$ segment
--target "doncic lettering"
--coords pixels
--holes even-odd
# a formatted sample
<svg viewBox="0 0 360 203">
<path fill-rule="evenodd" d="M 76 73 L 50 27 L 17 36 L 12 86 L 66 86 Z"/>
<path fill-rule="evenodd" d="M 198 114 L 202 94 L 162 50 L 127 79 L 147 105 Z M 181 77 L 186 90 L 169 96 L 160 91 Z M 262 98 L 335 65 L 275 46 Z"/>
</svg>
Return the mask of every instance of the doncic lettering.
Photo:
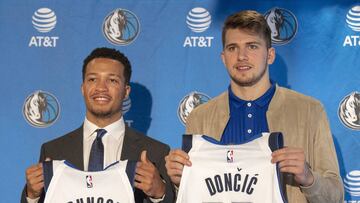
<svg viewBox="0 0 360 203">
<path fill-rule="evenodd" d="M 209 177 L 204 180 L 206 184 L 209 194 L 212 196 L 218 193 L 234 191 L 237 192 L 241 192 L 250 195 L 254 192 L 255 187 L 258 181 L 258 174 L 251 175 L 249 174 L 242 175 L 239 173 L 234 174 L 230 173 L 224 173 L 223 176 L 222 176 L 218 174 L 213 177 Z"/>
</svg>

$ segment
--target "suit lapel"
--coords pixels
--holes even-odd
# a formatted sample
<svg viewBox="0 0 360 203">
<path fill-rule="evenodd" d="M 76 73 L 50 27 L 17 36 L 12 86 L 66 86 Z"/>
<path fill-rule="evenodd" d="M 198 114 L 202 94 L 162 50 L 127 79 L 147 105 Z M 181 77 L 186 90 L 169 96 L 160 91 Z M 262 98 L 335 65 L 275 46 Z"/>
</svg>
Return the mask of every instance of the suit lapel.
<svg viewBox="0 0 360 203">
<path fill-rule="evenodd" d="M 124 139 L 121 155 L 121 160 L 127 160 L 125 159 L 131 160 L 135 160 L 135 161 L 139 160 L 141 151 L 144 147 L 142 142 L 140 142 L 140 139 L 138 135 L 128 127 L 126 125 Z"/>
<path fill-rule="evenodd" d="M 67 149 L 68 147 L 67 156 L 67 160 L 71 163 L 77 168 L 81 170 L 84 170 L 83 147 L 83 126 L 82 126 L 71 133 L 72 138 L 71 138 L 69 143 L 67 143 Z"/>
</svg>

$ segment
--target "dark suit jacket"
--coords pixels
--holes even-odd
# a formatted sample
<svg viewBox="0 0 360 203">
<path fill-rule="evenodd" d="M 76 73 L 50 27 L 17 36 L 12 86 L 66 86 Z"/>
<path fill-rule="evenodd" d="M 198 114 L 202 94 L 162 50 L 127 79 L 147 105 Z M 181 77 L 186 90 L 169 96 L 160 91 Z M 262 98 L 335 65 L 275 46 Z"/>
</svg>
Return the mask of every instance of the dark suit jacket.
<svg viewBox="0 0 360 203">
<path fill-rule="evenodd" d="M 126 126 L 121 156 L 121 160 L 125 160 L 125 159 L 137 161 L 140 159 L 140 155 L 143 150 L 147 150 L 148 159 L 155 165 L 166 184 L 166 188 L 165 199 L 161 202 L 166 203 L 174 202 L 174 193 L 172 188 L 170 179 L 166 173 L 165 162 L 165 157 L 168 153 L 170 149 L 169 146 L 144 135 Z M 83 125 L 81 127 L 63 136 L 43 144 L 41 148 L 40 158 L 40 162 L 44 161 L 47 157 L 53 160 L 66 160 L 71 163 L 77 168 L 81 170 L 85 169 L 83 168 Z M 145 194 L 140 189 L 135 189 L 135 199 L 136 203 L 151 202 Z M 21 199 L 21 203 L 26 203 L 26 188 L 24 188 Z M 43 202 L 44 198 L 44 194 L 43 192 L 39 202 Z"/>
</svg>

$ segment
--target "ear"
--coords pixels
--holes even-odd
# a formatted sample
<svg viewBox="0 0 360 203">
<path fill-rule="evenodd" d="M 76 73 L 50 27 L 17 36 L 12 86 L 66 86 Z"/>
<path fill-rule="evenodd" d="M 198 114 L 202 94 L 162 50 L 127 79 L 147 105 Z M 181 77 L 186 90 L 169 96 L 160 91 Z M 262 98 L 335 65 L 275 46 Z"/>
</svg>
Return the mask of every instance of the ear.
<svg viewBox="0 0 360 203">
<path fill-rule="evenodd" d="M 130 94 L 131 90 L 131 86 L 130 85 L 126 85 L 125 88 L 125 96 L 124 94 L 125 97 L 123 98 L 128 98 Z"/>
<path fill-rule="evenodd" d="M 81 86 L 81 90 L 83 97 L 84 95 L 84 86 L 83 88 L 84 84 L 82 82 Z"/>
<path fill-rule="evenodd" d="M 221 54 L 221 59 L 224 65 L 226 66 L 225 60 L 224 51 L 222 51 Z"/>
<path fill-rule="evenodd" d="M 272 47 L 268 49 L 268 51 L 267 64 L 269 64 L 269 65 L 273 63 L 275 59 L 276 53 L 275 54 L 275 49 Z"/>
</svg>

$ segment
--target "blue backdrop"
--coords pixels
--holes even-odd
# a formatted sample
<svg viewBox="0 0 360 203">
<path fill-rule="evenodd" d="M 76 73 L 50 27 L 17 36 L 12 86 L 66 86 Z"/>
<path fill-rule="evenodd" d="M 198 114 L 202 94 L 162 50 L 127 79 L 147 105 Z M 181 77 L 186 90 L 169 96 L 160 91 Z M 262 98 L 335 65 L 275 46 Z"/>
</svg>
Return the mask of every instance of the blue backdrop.
<svg viewBox="0 0 360 203">
<path fill-rule="evenodd" d="M 276 51 L 276 61 L 270 68 L 271 77 L 279 84 L 316 98 L 323 103 L 328 114 L 346 191 L 345 202 L 360 202 L 360 160 L 358 151 L 360 146 L 360 98 L 359 91 L 360 79 L 358 64 L 360 60 L 360 1 L 331 0 L 313 1 L 259 0 L 248 1 L 232 0 L 223 1 L 209 0 L 168 0 L 76 1 L 65 0 L 57 1 L 33 0 L 29 1 L 0 0 L 0 43 L 1 79 L 0 92 L 3 98 L 0 106 L 1 180 L 0 184 L 1 202 L 18 202 L 25 179 L 25 169 L 38 161 L 39 152 L 41 144 L 76 128 L 83 122 L 85 110 L 82 96 L 80 90 L 82 60 L 96 47 L 108 46 L 118 49 L 127 55 L 133 65 L 132 93 L 123 106 L 126 122 L 133 127 L 169 145 L 173 148 L 179 147 L 186 117 L 193 107 L 219 94 L 229 86 L 229 77 L 220 59 L 222 23 L 228 15 L 240 10 L 249 9 L 256 10 L 266 15 L 273 32 L 273 40 Z"/>
</svg>

